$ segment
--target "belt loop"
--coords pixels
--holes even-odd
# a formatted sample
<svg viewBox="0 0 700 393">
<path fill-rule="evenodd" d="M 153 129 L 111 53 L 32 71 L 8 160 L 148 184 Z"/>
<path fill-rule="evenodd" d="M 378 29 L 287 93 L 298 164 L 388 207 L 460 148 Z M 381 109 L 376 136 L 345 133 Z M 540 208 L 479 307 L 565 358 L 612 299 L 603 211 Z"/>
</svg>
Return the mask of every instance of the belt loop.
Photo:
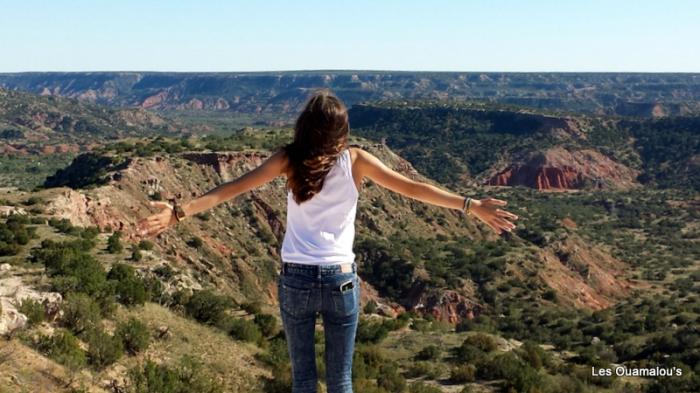
<svg viewBox="0 0 700 393">
<path fill-rule="evenodd" d="M 317 277 L 318 280 L 322 279 L 321 278 L 321 274 L 322 270 L 320 265 L 316 265 Z"/>
</svg>

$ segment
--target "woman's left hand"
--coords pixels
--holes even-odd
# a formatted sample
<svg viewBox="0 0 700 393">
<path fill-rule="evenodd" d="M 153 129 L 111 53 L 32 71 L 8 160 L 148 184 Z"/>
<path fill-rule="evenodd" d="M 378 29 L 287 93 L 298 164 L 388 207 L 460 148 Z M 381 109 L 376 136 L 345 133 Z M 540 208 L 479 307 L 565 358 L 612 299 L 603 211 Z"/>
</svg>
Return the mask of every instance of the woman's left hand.
<svg viewBox="0 0 700 393">
<path fill-rule="evenodd" d="M 140 221 L 138 225 L 138 234 L 142 236 L 156 236 L 171 226 L 176 224 L 177 220 L 173 212 L 173 206 L 166 202 L 151 202 L 150 205 L 161 209 L 161 211 Z"/>
<path fill-rule="evenodd" d="M 506 201 L 493 198 L 487 198 L 480 200 L 472 199 L 470 210 L 474 216 L 486 224 L 498 234 L 500 234 L 505 231 L 510 232 L 515 228 L 515 224 L 510 221 L 519 219 L 516 215 L 500 208 L 506 205 Z"/>
</svg>

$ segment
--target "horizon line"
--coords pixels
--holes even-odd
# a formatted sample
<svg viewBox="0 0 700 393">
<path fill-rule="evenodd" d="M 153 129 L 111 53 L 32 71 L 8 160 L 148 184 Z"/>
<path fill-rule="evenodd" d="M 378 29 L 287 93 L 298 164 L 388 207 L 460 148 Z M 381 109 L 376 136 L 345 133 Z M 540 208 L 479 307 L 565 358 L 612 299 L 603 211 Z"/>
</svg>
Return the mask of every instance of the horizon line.
<svg viewBox="0 0 700 393">
<path fill-rule="evenodd" d="M 158 70 L 46 70 L 38 71 L 34 70 L 30 71 L 0 71 L 0 75 L 15 74 L 60 74 L 101 73 L 155 73 L 194 74 L 254 74 L 277 73 L 315 73 L 326 72 L 330 73 L 337 72 L 380 73 L 436 73 L 451 74 L 470 73 L 493 74 L 608 74 L 700 74 L 700 71 L 602 71 L 598 70 L 594 71 L 542 71 L 509 71 L 487 70 L 409 70 L 387 69 L 326 69 L 320 68 L 318 69 L 286 69 L 282 70 L 232 71 L 225 71 L 221 70 L 217 71 L 190 71 Z"/>
</svg>

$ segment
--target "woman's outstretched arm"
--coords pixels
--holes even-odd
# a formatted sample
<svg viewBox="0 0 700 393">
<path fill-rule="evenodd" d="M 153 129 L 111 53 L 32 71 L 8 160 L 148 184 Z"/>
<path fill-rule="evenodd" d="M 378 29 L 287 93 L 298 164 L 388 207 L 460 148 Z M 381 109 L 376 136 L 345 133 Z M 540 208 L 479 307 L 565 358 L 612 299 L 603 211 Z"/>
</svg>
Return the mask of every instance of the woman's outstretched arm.
<svg viewBox="0 0 700 393">
<path fill-rule="evenodd" d="M 214 207 L 239 195 L 269 182 L 275 178 L 283 174 L 286 163 L 285 153 L 281 150 L 271 156 L 255 169 L 230 182 L 225 183 L 209 191 L 201 196 L 182 205 L 186 218 Z M 177 222 L 171 204 L 164 202 L 152 202 L 151 205 L 160 208 L 160 212 L 146 218 L 139 223 L 139 234 L 146 236 L 155 236 Z"/>
<path fill-rule="evenodd" d="M 464 205 L 465 197 L 450 192 L 429 184 L 412 180 L 389 168 L 373 155 L 361 149 L 353 148 L 356 157 L 353 163 L 353 172 L 361 179 L 365 177 L 388 189 L 408 197 L 430 204 L 453 209 L 462 210 Z M 497 233 L 505 231 L 509 232 L 516 227 L 510 220 L 516 220 L 517 216 L 500 208 L 506 205 L 505 201 L 492 198 L 488 198 L 480 200 L 473 199 L 470 210 L 473 215 L 485 223 Z"/>
</svg>

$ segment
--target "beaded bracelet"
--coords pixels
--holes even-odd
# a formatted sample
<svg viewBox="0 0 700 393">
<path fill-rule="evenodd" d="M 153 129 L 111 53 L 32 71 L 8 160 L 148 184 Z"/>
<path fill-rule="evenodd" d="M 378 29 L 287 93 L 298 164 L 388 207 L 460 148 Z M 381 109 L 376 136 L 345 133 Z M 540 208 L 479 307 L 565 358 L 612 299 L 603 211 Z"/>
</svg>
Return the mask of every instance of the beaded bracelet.
<svg viewBox="0 0 700 393">
<path fill-rule="evenodd" d="M 462 209 L 465 214 L 469 216 L 472 214 L 470 207 L 472 202 L 472 198 L 468 197 L 467 196 L 464 200 L 463 209 Z"/>
</svg>

